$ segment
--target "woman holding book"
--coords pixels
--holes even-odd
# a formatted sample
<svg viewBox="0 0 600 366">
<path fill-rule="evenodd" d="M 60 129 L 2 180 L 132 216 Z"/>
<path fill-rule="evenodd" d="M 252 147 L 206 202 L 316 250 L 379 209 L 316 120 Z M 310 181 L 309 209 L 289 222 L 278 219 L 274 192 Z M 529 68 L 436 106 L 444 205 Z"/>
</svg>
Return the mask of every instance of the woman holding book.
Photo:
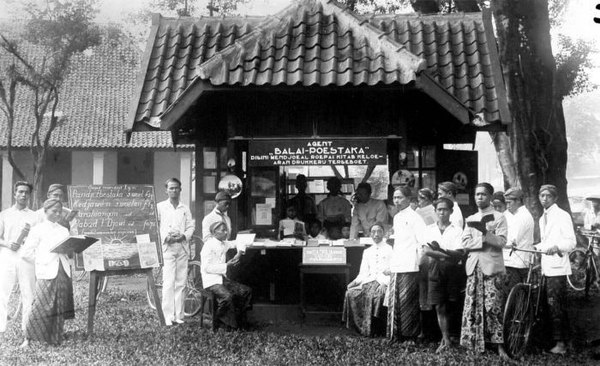
<svg viewBox="0 0 600 366">
<path fill-rule="evenodd" d="M 69 237 L 69 231 L 63 226 L 58 223 L 61 218 L 62 204 L 59 199 L 49 199 L 44 202 L 43 207 L 45 214 L 45 220 L 32 228 L 22 249 L 21 256 L 26 260 L 35 263 L 36 285 L 32 309 L 25 328 L 25 340 L 22 346 L 27 346 L 31 340 L 44 341 L 52 345 L 57 345 L 61 343 L 63 338 L 64 320 L 74 318 L 73 293 L 69 261 L 67 255 L 55 253 L 51 251 L 58 244 Z"/>
</svg>

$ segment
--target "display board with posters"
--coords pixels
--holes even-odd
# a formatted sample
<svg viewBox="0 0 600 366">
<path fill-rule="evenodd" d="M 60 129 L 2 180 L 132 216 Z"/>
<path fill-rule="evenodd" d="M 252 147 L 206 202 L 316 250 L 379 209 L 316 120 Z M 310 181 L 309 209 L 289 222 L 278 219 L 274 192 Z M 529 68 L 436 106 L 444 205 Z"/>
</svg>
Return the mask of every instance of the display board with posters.
<svg viewBox="0 0 600 366">
<path fill-rule="evenodd" d="M 76 185 L 68 187 L 69 201 L 72 209 L 78 211 L 77 220 L 77 229 L 79 234 L 95 237 L 100 240 L 75 257 L 75 266 L 77 270 L 97 271 L 139 269 L 158 267 L 162 265 L 163 261 L 159 235 L 154 187 L 149 185 Z"/>
</svg>

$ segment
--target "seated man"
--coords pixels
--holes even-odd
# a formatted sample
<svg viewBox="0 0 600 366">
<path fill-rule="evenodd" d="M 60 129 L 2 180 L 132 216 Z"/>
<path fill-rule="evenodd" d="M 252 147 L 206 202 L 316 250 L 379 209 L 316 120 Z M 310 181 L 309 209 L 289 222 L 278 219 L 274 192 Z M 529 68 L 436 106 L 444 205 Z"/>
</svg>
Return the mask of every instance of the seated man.
<svg viewBox="0 0 600 366">
<path fill-rule="evenodd" d="M 247 286 L 232 281 L 227 278 L 227 270 L 239 264 L 242 252 L 238 251 L 234 257 L 226 262 L 226 254 L 228 249 L 236 247 L 233 242 L 229 243 L 225 241 L 228 234 L 226 223 L 222 222 L 214 222 L 210 227 L 210 234 L 203 247 L 201 253 L 201 274 L 204 288 L 213 292 L 215 296 L 217 304 L 217 319 L 212 320 L 221 322 L 230 328 L 236 329 L 244 325 L 246 311 L 251 308 L 252 294 L 251 289 Z"/>
<path fill-rule="evenodd" d="M 384 299 L 390 279 L 389 275 L 383 273 L 389 270 L 390 260 L 393 251 L 391 246 L 383 240 L 385 231 L 384 224 L 376 223 L 371 227 L 370 235 L 375 244 L 364 251 L 359 273 L 357 277 L 349 284 L 345 297 L 343 311 L 343 320 L 348 328 L 356 328 L 363 336 L 373 336 L 377 334 L 377 321 L 378 319 L 382 335 L 385 330 L 385 323 L 386 319 L 384 305 Z"/>
</svg>

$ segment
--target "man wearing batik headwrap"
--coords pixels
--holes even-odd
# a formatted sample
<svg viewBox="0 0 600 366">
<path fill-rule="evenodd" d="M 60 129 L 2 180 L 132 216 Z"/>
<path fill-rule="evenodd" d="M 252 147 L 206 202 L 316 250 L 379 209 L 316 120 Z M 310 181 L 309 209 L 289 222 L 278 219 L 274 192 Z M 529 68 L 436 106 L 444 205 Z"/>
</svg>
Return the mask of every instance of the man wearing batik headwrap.
<svg viewBox="0 0 600 366">
<path fill-rule="evenodd" d="M 539 200 L 544 209 L 544 213 L 539 220 L 541 242 L 536 245 L 537 249 L 545 253 L 541 259 L 541 266 L 542 274 L 546 280 L 545 290 L 550 319 L 552 327 L 552 337 L 557 344 L 549 351 L 556 354 L 566 354 L 566 344 L 569 334 L 569 326 L 567 314 L 567 276 L 571 274 L 571 268 L 568 253 L 576 247 L 576 240 L 571 217 L 568 213 L 557 206 L 556 201 L 558 197 L 557 190 L 554 185 L 541 185 L 539 192 Z"/>
<path fill-rule="evenodd" d="M 227 274 L 229 270 L 239 264 L 242 253 L 239 249 L 235 256 L 226 262 L 226 254 L 228 250 L 236 247 L 235 242 L 227 242 L 228 228 L 225 222 L 221 221 L 216 221 L 211 224 L 209 228 L 210 233 L 203 246 L 201 252 L 201 272 L 203 287 L 214 293 L 217 304 L 217 318 L 212 321 L 218 321 L 230 329 L 236 329 L 244 326 L 246 311 L 251 308 L 252 296 L 252 291 L 249 287 L 233 281 L 228 278 Z"/>
<path fill-rule="evenodd" d="M 61 219 L 62 203 L 57 199 L 48 199 L 44 203 L 45 220 L 33 227 L 23 246 L 21 254 L 24 260 L 35 263 L 36 287 L 31 313 L 27 319 L 25 330 L 25 341 L 22 346 L 28 345 L 30 341 L 43 341 L 54 346 L 60 344 L 63 338 L 64 320 L 74 318 L 73 294 L 69 261 L 66 254 L 59 254 L 51 251 L 60 242 L 69 237 L 69 231 L 57 222 Z"/>
<path fill-rule="evenodd" d="M 72 210 L 64 206 L 66 195 L 66 190 L 64 185 L 55 183 L 50 185 L 47 192 L 47 199 L 54 199 L 58 200 L 63 204 L 62 209 L 61 216 L 58 223 L 68 229 L 71 235 L 77 235 L 77 221 L 76 219 L 77 211 Z M 43 207 L 36 212 L 38 219 L 38 223 L 44 221 L 46 217 Z"/>
<path fill-rule="evenodd" d="M 503 286 L 505 274 L 505 269 L 502 252 L 507 240 L 507 228 L 506 217 L 492 208 L 491 203 L 494 188 L 488 183 L 478 183 L 475 189 L 475 201 L 478 208 L 478 212 L 468 217 L 462 238 L 462 245 L 468 254 L 466 265 L 467 280 L 464 304 L 460 344 L 479 353 L 484 353 L 486 343 L 497 344 L 499 355 L 504 359 L 509 359 L 503 347 L 503 313 L 504 295 Z"/>
<path fill-rule="evenodd" d="M 35 272 L 34 265 L 23 260 L 20 256 L 21 247 L 30 229 L 36 222 L 35 212 L 29 209 L 28 205 L 32 190 L 32 186 L 29 182 L 19 181 L 14 184 L 14 205 L 0 212 L 0 333 L 6 331 L 8 314 L 8 302 L 16 280 L 19 283 L 23 307 L 22 328 L 24 329 L 26 319 L 31 307 L 35 285 Z"/>
</svg>

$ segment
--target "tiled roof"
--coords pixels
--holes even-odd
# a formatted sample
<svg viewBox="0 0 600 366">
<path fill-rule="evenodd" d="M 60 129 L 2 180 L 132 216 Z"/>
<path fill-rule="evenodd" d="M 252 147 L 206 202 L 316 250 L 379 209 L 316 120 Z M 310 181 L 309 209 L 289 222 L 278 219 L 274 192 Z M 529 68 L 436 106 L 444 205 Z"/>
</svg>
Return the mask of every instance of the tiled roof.
<svg viewBox="0 0 600 366">
<path fill-rule="evenodd" d="M 59 119 L 59 123 L 50 140 L 50 146 L 54 148 L 108 149 L 115 148 L 173 148 L 171 134 L 167 131 L 143 133 L 139 132 L 133 133 L 130 144 L 127 144 L 124 128 L 125 121 L 135 85 L 135 77 L 139 67 L 139 53 L 127 46 L 102 45 L 73 58 L 70 71 L 60 91 L 60 100 L 57 110 L 61 112 L 63 117 Z M 13 132 L 13 147 L 18 148 L 29 148 L 33 125 L 33 116 L 31 110 L 32 93 L 21 87 L 16 106 L 16 123 Z M 4 113 L 0 113 L 0 149 L 7 146 L 7 125 Z M 41 55 L 40 49 L 32 45 L 23 43 L 23 50 L 31 55 Z M 11 60 L 3 49 L 0 53 L 0 71 Z"/>
<path fill-rule="evenodd" d="M 495 75 L 493 61 L 498 65 L 498 59 L 494 59 L 495 51 L 489 47 L 496 47 L 494 39 L 488 40 L 482 13 L 460 13 L 456 14 L 419 16 L 415 15 L 387 15 L 372 17 L 369 22 L 383 31 L 414 54 L 426 60 L 426 72 L 445 89 L 475 113 L 483 113 L 486 121 L 500 121 L 500 109 L 504 107 L 500 105 L 504 100 L 498 96 L 499 88 L 504 88 L 503 83 L 497 83 L 496 79 L 501 80 L 503 75 Z"/>
<path fill-rule="evenodd" d="M 421 72 L 426 72 L 432 80 L 475 114 L 481 113 L 486 121 L 508 121 L 506 101 L 498 95 L 504 87 L 497 57 L 493 39 L 490 50 L 482 13 L 438 15 L 384 15 L 365 17 L 359 16 L 331 0 L 301 0 L 278 14 L 260 19 L 234 18 L 202 18 L 170 19 L 157 17 L 153 26 L 128 122 L 129 128 L 142 121 L 158 129 L 161 116 L 196 85 L 209 84 L 213 86 L 331 85 L 344 86 L 348 85 L 405 84 L 418 78 Z"/>
</svg>

